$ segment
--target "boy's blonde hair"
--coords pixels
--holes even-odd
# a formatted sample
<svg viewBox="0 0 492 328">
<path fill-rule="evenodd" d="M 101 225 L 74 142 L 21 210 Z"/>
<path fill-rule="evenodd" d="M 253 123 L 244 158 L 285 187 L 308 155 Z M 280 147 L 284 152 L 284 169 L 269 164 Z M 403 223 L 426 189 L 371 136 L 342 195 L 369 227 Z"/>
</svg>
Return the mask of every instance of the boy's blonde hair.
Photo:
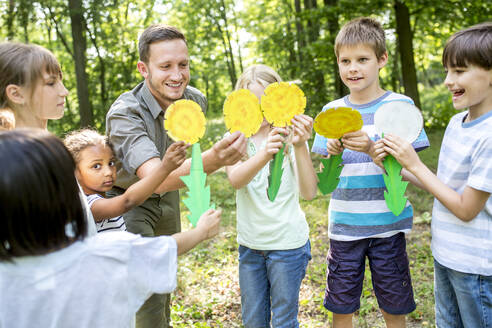
<svg viewBox="0 0 492 328">
<path fill-rule="evenodd" d="M 360 17 L 350 21 L 343 26 L 336 37 L 335 44 L 335 53 L 338 59 L 340 48 L 343 46 L 347 46 L 368 45 L 373 49 L 378 60 L 386 53 L 386 43 L 384 30 L 379 22 L 374 19 L 367 17 Z"/>
<path fill-rule="evenodd" d="M 492 22 L 487 22 L 475 25 L 456 33 L 448 39 L 443 52 L 442 63 L 444 67 L 466 67 L 469 65 L 474 65 L 482 68 L 486 70 L 492 69 Z"/>
<path fill-rule="evenodd" d="M 83 150 L 89 147 L 98 145 L 107 146 L 113 151 L 112 146 L 107 136 L 103 136 L 96 131 L 91 129 L 84 129 L 79 130 L 68 133 L 63 142 L 72 155 L 77 165 L 80 161 L 80 155 Z"/>
<path fill-rule="evenodd" d="M 0 131 L 4 131 L 13 130 L 15 127 L 15 117 L 13 111 L 7 108 L 3 108 L 1 109 L 0 110 Z"/>
<path fill-rule="evenodd" d="M 247 89 L 250 84 L 255 82 L 265 87 L 272 83 L 278 82 L 282 82 L 282 80 L 278 73 L 270 67 L 266 65 L 261 64 L 257 64 L 248 67 L 247 69 L 243 71 L 236 84 L 235 89 L 237 90 L 242 88 Z"/>
</svg>

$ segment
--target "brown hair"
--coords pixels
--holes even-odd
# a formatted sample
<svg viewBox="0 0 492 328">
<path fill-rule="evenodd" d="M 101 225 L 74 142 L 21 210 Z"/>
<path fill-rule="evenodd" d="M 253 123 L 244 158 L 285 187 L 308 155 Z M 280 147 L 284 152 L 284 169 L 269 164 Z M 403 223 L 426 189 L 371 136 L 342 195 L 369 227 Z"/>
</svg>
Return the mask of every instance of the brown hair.
<svg viewBox="0 0 492 328">
<path fill-rule="evenodd" d="M 163 24 L 155 24 L 157 25 L 152 25 L 145 29 L 139 38 L 138 45 L 140 62 L 148 63 L 149 57 L 149 49 L 151 44 L 156 42 L 163 41 L 168 41 L 178 39 L 182 39 L 186 44 L 186 39 L 183 33 L 181 32 L 175 27 Z"/>
<path fill-rule="evenodd" d="M 4 108 L 0 109 L 0 131 L 4 131 L 13 130 L 15 127 L 15 116 L 13 112 L 13 111 L 7 108 Z"/>
<path fill-rule="evenodd" d="M 235 87 L 236 90 L 243 88 L 248 88 L 249 84 L 254 82 L 258 83 L 264 87 L 267 87 L 270 83 L 281 82 L 282 80 L 278 73 L 268 66 L 260 64 L 256 64 L 248 67 L 241 75 L 238 80 Z"/>
<path fill-rule="evenodd" d="M 111 145 L 107 136 L 103 136 L 96 131 L 91 129 L 84 129 L 78 130 L 70 133 L 65 137 L 64 142 L 65 145 L 74 158 L 76 164 L 80 163 L 80 153 L 86 148 L 98 145 L 107 146 L 113 150 Z"/>
<path fill-rule="evenodd" d="M 374 19 L 367 17 L 360 17 L 350 21 L 343 26 L 336 37 L 335 44 L 335 55 L 338 57 L 341 46 L 354 46 L 362 44 L 369 45 L 374 51 L 378 59 L 380 59 L 386 51 L 386 43 L 384 31 L 380 23 Z"/>
<path fill-rule="evenodd" d="M 8 99 L 6 93 L 7 86 L 12 84 L 29 88 L 33 89 L 35 85 L 42 77 L 43 73 L 53 74 L 61 77 L 61 68 L 55 56 L 48 50 L 40 46 L 32 44 L 25 44 L 13 42 L 0 43 L 0 70 L 1 74 L 0 81 L 0 107 L 8 107 Z"/>
<path fill-rule="evenodd" d="M 456 33 L 449 38 L 446 44 L 443 52 L 442 63 L 444 67 L 466 67 L 471 64 L 488 70 L 492 69 L 492 22 L 487 22 L 475 25 Z"/>
</svg>

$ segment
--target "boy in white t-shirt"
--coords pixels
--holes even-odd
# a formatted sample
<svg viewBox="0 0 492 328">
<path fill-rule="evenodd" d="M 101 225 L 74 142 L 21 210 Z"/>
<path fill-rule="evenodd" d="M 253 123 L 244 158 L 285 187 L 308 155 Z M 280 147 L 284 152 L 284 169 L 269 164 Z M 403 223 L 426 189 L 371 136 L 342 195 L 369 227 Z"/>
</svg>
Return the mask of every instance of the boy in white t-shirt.
<svg viewBox="0 0 492 328">
<path fill-rule="evenodd" d="M 385 151 L 394 156 L 403 166 L 417 177 L 424 188 L 435 196 L 432 218 L 432 250 L 435 262 L 435 281 L 436 325 L 440 327 L 490 327 L 492 316 L 492 199 L 490 195 L 492 191 L 492 23 L 483 23 L 458 32 L 448 40 L 443 53 L 443 64 L 448 74 L 444 82 L 451 94 L 454 107 L 459 110 L 467 109 L 451 118 L 446 130 L 440 152 L 437 176 L 432 173 L 421 161 L 409 145 L 396 136 L 386 135 L 377 146 L 380 151 Z"/>
</svg>

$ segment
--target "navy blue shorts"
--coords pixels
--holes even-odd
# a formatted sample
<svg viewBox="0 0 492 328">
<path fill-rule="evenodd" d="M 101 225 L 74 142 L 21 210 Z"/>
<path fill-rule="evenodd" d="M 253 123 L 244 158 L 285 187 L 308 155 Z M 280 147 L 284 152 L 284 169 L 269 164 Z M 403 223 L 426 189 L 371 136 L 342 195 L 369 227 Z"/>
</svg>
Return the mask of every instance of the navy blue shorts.
<svg viewBox="0 0 492 328">
<path fill-rule="evenodd" d="M 366 255 L 369 260 L 373 286 L 379 307 L 388 313 L 397 315 L 412 313 L 416 307 L 414 299 L 406 250 L 406 243 L 404 233 L 399 233 L 390 237 L 384 238 L 370 238 L 353 241 L 344 241 L 330 240 L 330 247 L 327 258 L 328 264 L 327 282 L 325 294 L 324 305 L 329 311 L 339 314 L 351 314 L 360 308 L 360 299 L 363 287 Z"/>
</svg>

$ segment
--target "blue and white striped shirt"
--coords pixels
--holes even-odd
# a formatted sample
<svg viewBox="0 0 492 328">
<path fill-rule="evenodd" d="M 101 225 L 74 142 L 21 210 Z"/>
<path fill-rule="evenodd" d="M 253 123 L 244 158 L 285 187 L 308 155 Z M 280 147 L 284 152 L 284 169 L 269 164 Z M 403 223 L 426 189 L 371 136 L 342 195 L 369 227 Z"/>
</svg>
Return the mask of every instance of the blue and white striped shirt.
<svg viewBox="0 0 492 328">
<path fill-rule="evenodd" d="M 443 182 L 461 195 L 466 186 L 490 193 L 492 192 L 492 111 L 470 122 L 464 123 L 468 110 L 452 117 L 445 133 L 440 152 L 437 177 Z M 433 255 L 440 264 L 457 271 L 488 276 L 492 276 L 492 197 L 489 196 L 484 208 L 472 221 L 464 222 L 455 216 L 435 198 L 432 216 L 432 240 L 431 244 Z"/>
<path fill-rule="evenodd" d="M 342 156 L 344 166 L 340 176 L 340 182 L 332 194 L 329 206 L 329 238 L 336 240 L 355 240 L 373 237 L 389 237 L 401 231 L 406 233 L 411 230 L 413 221 L 413 210 L 409 201 L 402 213 L 397 217 L 388 209 L 384 197 L 385 183 L 382 175 L 383 171 L 374 163 L 369 155 L 345 149 Z M 414 104 L 409 97 L 388 91 L 381 97 L 367 104 L 359 105 L 350 103 L 347 96 L 329 103 L 322 109 L 324 110 L 335 107 L 346 106 L 356 109 L 361 113 L 363 121 L 363 129 L 373 141 L 380 139 L 375 130 L 374 121 L 374 112 L 383 104 L 392 101 L 406 101 Z M 328 155 L 326 147 L 327 139 L 317 134 L 311 151 L 324 155 Z M 429 146 L 429 142 L 423 129 L 419 136 L 413 145 L 416 150 L 421 150 Z"/>
</svg>

